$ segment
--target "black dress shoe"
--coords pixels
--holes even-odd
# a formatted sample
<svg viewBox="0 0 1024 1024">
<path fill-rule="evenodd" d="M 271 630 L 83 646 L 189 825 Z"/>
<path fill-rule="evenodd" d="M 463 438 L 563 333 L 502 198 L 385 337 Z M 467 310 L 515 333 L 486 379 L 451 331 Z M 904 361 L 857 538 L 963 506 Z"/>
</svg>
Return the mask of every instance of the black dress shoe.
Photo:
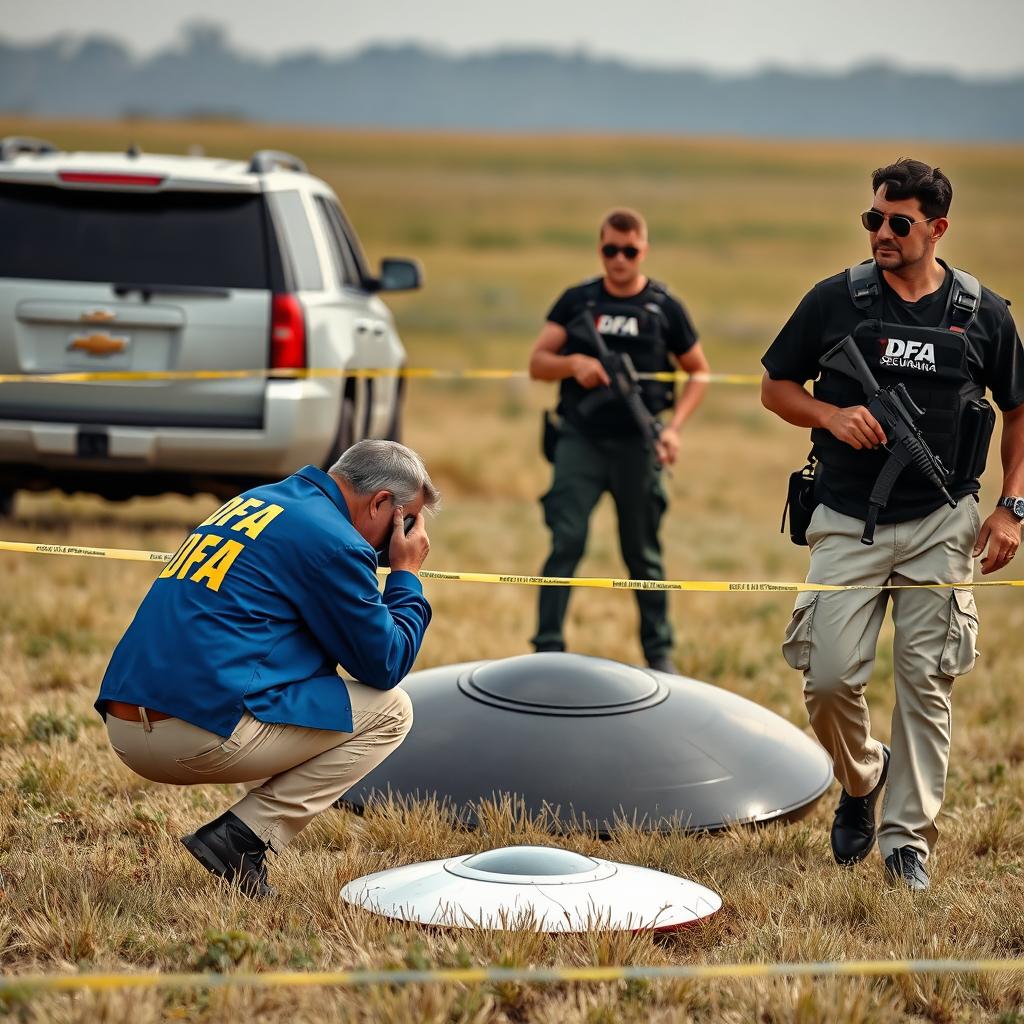
<svg viewBox="0 0 1024 1024">
<path fill-rule="evenodd" d="M 890 752 L 888 747 L 883 745 L 883 765 L 878 784 L 864 797 L 852 797 L 843 789 L 835 814 L 830 836 L 833 855 L 838 864 L 848 866 L 860 862 L 870 853 L 876 838 L 875 806 L 886 781 L 889 766 Z"/>
<path fill-rule="evenodd" d="M 665 654 L 649 659 L 647 663 L 648 667 L 657 671 L 672 675 L 678 675 L 679 673 L 671 659 L 670 655 Z"/>
<path fill-rule="evenodd" d="M 904 884 L 911 890 L 915 892 L 927 891 L 930 886 L 930 880 L 926 869 L 920 858 L 919 854 L 913 847 L 905 846 L 894 850 L 885 860 L 885 869 L 890 878 Z"/>
<path fill-rule="evenodd" d="M 197 829 L 195 833 L 182 837 L 181 842 L 207 870 L 233 884 L 237 884 L 241 891 L 250 897 L 259 898 L 276 895 L 276 889 L 268 885 L 265 859 L 268 847 L 248 826 L 229 810 L 213 821 Z"/>
</svg>

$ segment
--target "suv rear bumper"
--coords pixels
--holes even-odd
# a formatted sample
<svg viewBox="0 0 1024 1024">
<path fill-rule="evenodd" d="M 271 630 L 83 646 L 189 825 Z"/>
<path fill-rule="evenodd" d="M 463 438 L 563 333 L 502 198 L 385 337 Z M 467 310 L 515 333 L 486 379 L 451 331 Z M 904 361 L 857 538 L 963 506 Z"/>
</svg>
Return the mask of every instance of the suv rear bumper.
<svg viewBox="0 0 1024 1024">
<path fill-rule="evenodd" d="M 320 465 L 332 449 L 340 410 L 341 381 L 270 380 L 267 385 L 262 429 L 234 429 L 81 425 L 77 423 L 0 420 L 0 487 L 40 490 L 50 486 L 109 493 L 121 476 L 126 490 L 137 494 L 142 477 L 162 478 L 168 490 L 209 490 L 205 483 L 218 478 L 261 480 L 282 478 L 308 463 Z M 106 434 L 106 457 L 79 455 L 79 433 Z M 199 481 L 199 486 L 188 485 L 189 479 Z M 96 487 L 87 485 L 95 477 Z"/>
</svg>

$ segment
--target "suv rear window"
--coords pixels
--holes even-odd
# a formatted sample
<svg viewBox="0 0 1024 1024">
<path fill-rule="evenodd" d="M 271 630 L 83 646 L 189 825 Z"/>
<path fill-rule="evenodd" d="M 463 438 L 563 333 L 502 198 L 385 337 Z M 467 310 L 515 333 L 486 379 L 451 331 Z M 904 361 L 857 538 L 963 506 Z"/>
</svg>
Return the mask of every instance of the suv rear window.
<svg viewBox="0 0 1024 1024">
<path fill-rule="evenodd" d="M 3 226 L 0 247 L 0 277 L 138 284 L 159 284 L 268 289 L 279 275 L 271 264 L 277 262 L 276 247 L 271 251 L 262 195 L 182 192 L 134 193 L 4 184 L 0 186 L 0 222 Z"/>
</svg>

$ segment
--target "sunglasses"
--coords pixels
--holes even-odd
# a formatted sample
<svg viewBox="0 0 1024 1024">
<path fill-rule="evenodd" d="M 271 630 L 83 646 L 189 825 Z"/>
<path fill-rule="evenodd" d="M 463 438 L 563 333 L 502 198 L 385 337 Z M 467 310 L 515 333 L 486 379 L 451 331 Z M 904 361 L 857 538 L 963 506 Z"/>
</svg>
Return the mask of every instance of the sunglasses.
<svg viewBox="0 0 1024 1024">
<path fill-rule="evenodd" d="M 607 243 L 601 246 L 601 252 L 604 257 L 611 260 L 621 253 L 627 260 L 631 261 L 636 259 L 640 251 L 637 247 L 631 245 L 619 246 L 611 243 Z"/>
<path fill-rule="evenodd" d="M 939 218 L 933 217 L 918 221 L 905 215 L 895 214 L 888 216 L 889 225 L 893 234 L 898 237 L 907 237 L 915 223 L 926 223 Z M 865 229 L 872 233 L 880 230 L 887 217 L 879 211 L 871 210 L 861 213 L 861 221 Z"/>
</svg>

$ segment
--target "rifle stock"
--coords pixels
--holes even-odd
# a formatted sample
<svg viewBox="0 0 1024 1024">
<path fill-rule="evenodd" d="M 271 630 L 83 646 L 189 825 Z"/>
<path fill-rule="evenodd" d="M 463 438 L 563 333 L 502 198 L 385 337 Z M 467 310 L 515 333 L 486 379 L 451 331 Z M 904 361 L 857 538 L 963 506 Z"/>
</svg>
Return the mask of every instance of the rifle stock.
<svg viewBox="0 0 1024 1024">
<path fill-rule="evenodd" d="M 819 364 L 824 368 L 833 370 L 858 381 L 869 398 L 874 396 L 879 390 L 879 386 L 852 335 L 848 335 L 820 358 Z"/>
</svg>

